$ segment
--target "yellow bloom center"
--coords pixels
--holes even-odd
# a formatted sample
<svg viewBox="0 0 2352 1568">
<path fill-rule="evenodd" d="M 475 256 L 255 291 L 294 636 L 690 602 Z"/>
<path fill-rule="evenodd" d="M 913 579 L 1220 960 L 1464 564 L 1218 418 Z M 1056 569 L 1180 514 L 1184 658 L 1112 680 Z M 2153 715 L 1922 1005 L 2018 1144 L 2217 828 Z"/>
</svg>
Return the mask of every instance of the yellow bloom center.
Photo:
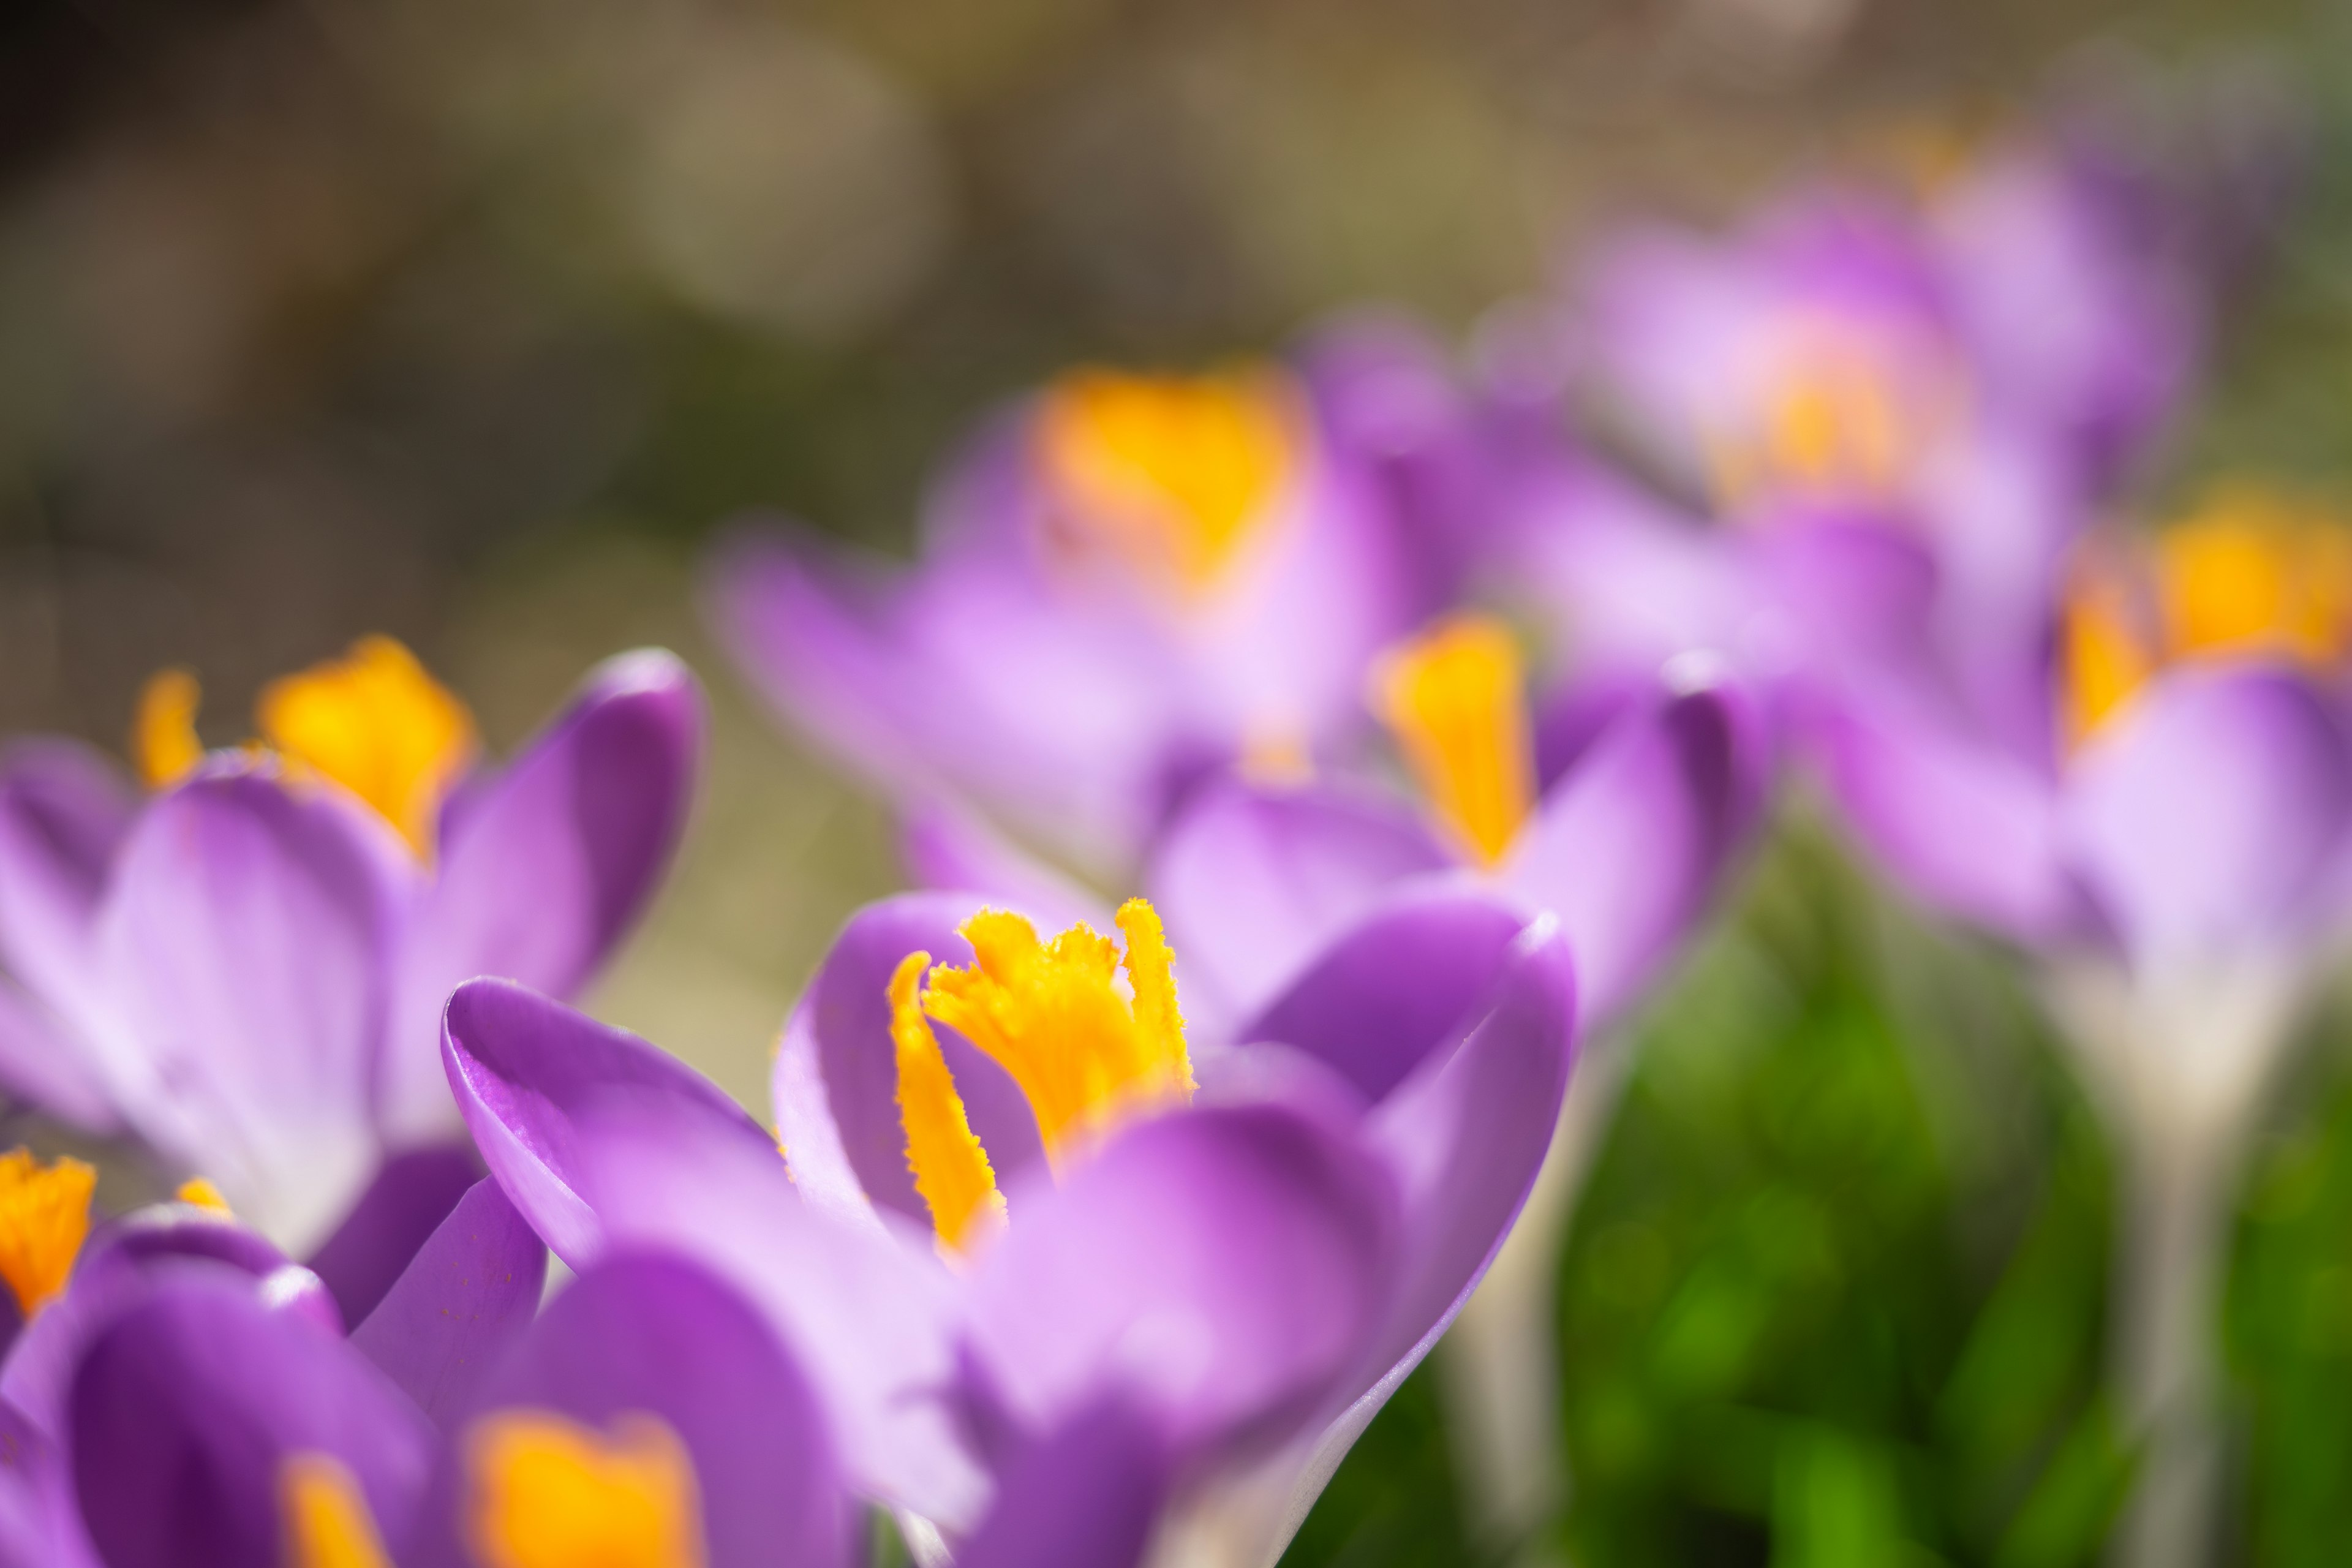
<svg viewBox="0 0 2352 1568">
<path fill-rule="evenodd" d="M 1470 614 L 1453 616 L 1382 656 L 1372 670 L 1371 705 L 1394 735 L 1406 762 L 1434 812 L 1482 864 L 1492 866 L 1500 860 L 1533 808 L 1535 771 L 1521 655 L 1509 628 L 1490 616 Z"/>
<path fill-rule="evenodd" d="M 2336 667 L 2352 651 L 2352 531 L 2338 516 L 2258 487 L 2241 485 L 2218 490 L 2202 507 L 2154 539 L 2143 561 L 2090 558 L 2077 574 L 2063 612 L 2060 676 L 2062 704 L 2069 742 L 2078 743 L 2125 705 L 2162 667 L 2176 662 L 2247 654 L 2271 655 L 2316 670 Z"/>
<path fill-rule="evenodd" d="M 178 1202 L 211 1211 L 225 1216 L 233 1216 L 233 1210 L 225 1196 L 212 1182 L 203 1177 L 193 1177 L 184 1182 L 175 1190 L 174 1198 Z"/>
<path fill-rule="evenodd" d="M 1775 492 L 1880 497 L 1898 489 L 1934 439 L 1944 415 L 1935 401 L 1896 384 L 1880 352 L 1849 333 L 1825 330 L 1805 336 L 1773 384 L 1760 417 L 1752 427 L 1721 437 L 1713 454 L 1718 493 L 1736 505 Z"/>
<path fill-rule="evenodd" d="M 349 1470 L 332 1457 L 316 1453 L 297 1453 L 285 1459 L 278 1471 L 278 1499 L 286 1547 L 283 1556 L 290 1568 L 389 1568 L 390 1562 L 362 1490 Z"/>
<path fill-rule="evenodd" d="M 1059 504 L 1053 521 L 1084 544 L 1107 545 L 1148 579 L 1194 595 L 1212 586 L 1258 531 L 1297 465 L 1300 422 L 1297 395 L 1285 377 L 1270 368 L 1250 366 L 1191 377 L 1135 375 L 1101 370 L 1074 371 L 1045 393 L 1034 428 L 1038 454 Z"/>
<path fill-rule="evenodd" d="M 420 856 L 430 855 L 441 801 L 471 760 L 478 741 L 467 707 L 431 677 L 406 647 L 380 635 L 355 642 L 344 656 L 272 682 L 261 693 L 255 713 L 263 745 L 299 765 L 336 782 L 390 820 Z M 133 752 L 141 772 L 152 787 L 169 784 L 194 768 L 204 754 L 194 726 L 201 694 L 193 675 L 171 668 L 152 677 L 142 695 L 134 725 Z"/>
<path fill-rule="evenodd" d="M 467 1547 L 480 1568 L 698 1568 L 705 1562 L 698 1495 L 691 1460 L 675 1434 L 656 1417 L 635 1413 L 619 1417 L 609 1436 L 549 1411 L 498 1413 L 474 1424 L 467 1441 L 468 1487 L 462 1521 Z"/>
<path fill-rule="evenodd" d="M 89 1232 L 89 1211 L 97 1174 L 92 1165 L 67 1157 L 44 1167 L 27 1149 L 20 1147 L 0 1155 L 0 1276 L 13 1291 L 23 1317 L 28 1320 L 63 1289 Z"/>
<path fill-rule="evenodd" d="M 1003 1211 L 987 1155 L 973 1133 L 929 1024 L 946 1024 L 1005 1069 L 1029 1102 L 1051 1167 L 1058 1170 L 1121 1120 L 1160 1106 L 1188 1102 L 1194 1086 L 1176 994 L 1171 951 L 1151 905 L 1138 898 L 1120 907 L 1115 920 L 1128 944 L 1123 961 L 1115 942 L 1080 924 L 1044 942 L 1027 919 L 1007 911 L 984 909 L 959 928 L 976 953 L 971 968 L 933 967 L 919 995 L 914 987 L 930 961 L 919 952 L 903 961 L 889 985 L 908 1162 L 943 1247 L 956 1252 L 972 1239 L 974 1221 Z"/>
</svg>

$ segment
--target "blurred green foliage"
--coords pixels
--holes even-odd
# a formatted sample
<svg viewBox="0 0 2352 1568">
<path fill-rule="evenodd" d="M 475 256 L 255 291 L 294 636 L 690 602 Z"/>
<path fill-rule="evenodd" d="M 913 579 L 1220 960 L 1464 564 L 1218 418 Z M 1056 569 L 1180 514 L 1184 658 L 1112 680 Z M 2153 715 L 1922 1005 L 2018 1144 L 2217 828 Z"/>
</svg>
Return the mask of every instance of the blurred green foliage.
<svg viewBox="0 0 2352 1568">
<path fill-rule="evenodd" d="M 2127 1479 L 2128 1458 L 2099 1391 L 2108 1243 L 2108 1162 L 2097 1131 L 2029 1005 L 1996 955 L 1924 931 L 1891 908 L 1808 827 L 1780 836 L 1750 876 L 1743 898 L 1638 1032 L 1631 1083 L 1580 1202 L 1560 1266 L 1558 1311 L 1570 1500 L 1552 1542 L 1578 1563 L 1612 1565 L 1768 1563 L 1790 1568 L 1944 1563 L 2053 1568 L 2094 1558 Z M 1293 1565 L 1472 1562 L 1428 1370 L 1368 1432 L 1285 1561 Z"/>
</svg>

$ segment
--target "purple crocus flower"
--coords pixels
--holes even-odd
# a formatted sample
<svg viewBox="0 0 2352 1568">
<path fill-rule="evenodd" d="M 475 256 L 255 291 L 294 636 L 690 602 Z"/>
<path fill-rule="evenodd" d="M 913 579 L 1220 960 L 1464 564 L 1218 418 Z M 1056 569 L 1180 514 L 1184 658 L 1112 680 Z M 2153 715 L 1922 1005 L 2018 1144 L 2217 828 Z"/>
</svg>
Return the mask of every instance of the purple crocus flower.
<svg viewBox="0 0 2352 1568">
<path fill-rule="evenodd" d="M 2117 1352 L 2132 1415 L 2149 1429 L 2151 1454 L 2126 1535 L 2131 1562 L 2172 1563 L 2203 1540 L 2218 1472 L 2209 1315 L 2231 1184 L 2254 1118 L 2305 1003 L 2344 929 L 2352 834 L 2352 745 L 2342 704 L 2344 657 L 2352 647 L 2352 544 L 2340 521 L 2265 490 L 2237 488 L 2137 549 L 2119 541 L 2080 562 L 2043 665 L 2050 724 L 2036 745 L 1976 726 L 1933 689 L 1901 680 L 1850 684 L 1807 722 L 1836 805 L 1861 841 L 1920 899 L 2023 944 L 2038 957 L 2049 994 L 2117 1132 L 2128 1180 Z"/>
<path fill-rule="evenodd" d="M 567 995 L 586 984 L 646 901 L 676 845 L 691 790 L 702 719 L 693 679 L 667 653 L 629 654 L 601 666 L 548 729 L 503 767 L 469 766 L 470 724 L 396 646 L 374 642 L 264 695 L 262 748 L 203 754 L 189 726 L 194 688 L 171 676 L 153 688 L 142 723 L 142 764 L 162 787 L 143 800 L 96 753 L 60 740 L 17 743 L 0 772 L 0 1085 L 65 1121 L 138 1135 L 167 1167 L 206 1176 L 240 1215 L 299 1255 L 341 1219 L 388 1155 L 454 1141 L 460 1129 L 437 1064 L 437 1008 L 454 984 L 477 973 L 508 973 Z M 382 1284 L 462 1187 L 462 1161 L 422 1153 L 384 1167 L 394 1185 L 337 1256 L 339 1269 Z"/>
<path fill-rule="evenodd" d="M 776 1059 L 774 1138 L 703 1080 L 652 1047 L 513 985 L 476 982 L 451 998 L 445 1044 L 452 1082 L 491 1169 L 561 1257 L 581 1268 L 616 1247 L 652 1243 L 691 1252 L 761 1302 L 816 1376 L 859 1488 L 901 1510 L 912 1537 L 967 1563 L 1016 1489 L 1022 1460 L 1110 1405 L 1140 1413 L 1171 1468 L 1157 1550 L 1197 1561 L 1271 1563 L 1360 1429 L 1445 1327 L 1485 1268 L 1536 1175 L 1566 1080 L 1572 1005 L 1568 953 L 1556 934 L 1490 898 L 1438 889 L 1392 904 L 1336 936 L 1256 1020 L 1187 1039 L 1157 918 L 1138 900 L 1118 912 L 1127 948 L 1079 928 L 1045 942 L 1027 919 L 966 895 L 918 892 L 881 901 L 854 916 L 786 1026 Z"/>
<path fill-rule="evenodd" d="M 926 515 L 919 563 L 911 571 L 852 558 L 791 531 L 748 531 L 715 558 L 708 579 L 714 619 L 747 670 L 794 723 L 901 799 L 957 799 L 1089 868 L 1123 878 L 1170 808 L 1199 779 L 1234 764 L 1285 776 L 1349 748 L 1360 723 L 1358 679 L 1365 658 L 1430 610 L 1445 584 L 1428 573 L 1422 523 L 1468 492 L 1474 436 L 1420 341 L 1392 323 L 1355 328 L 1312 343 L 1295 367 L 1261 363 L 1186 378 L 1081 370 L 1058 379 L 992 424 L 939 490 Z"/>
</svg>

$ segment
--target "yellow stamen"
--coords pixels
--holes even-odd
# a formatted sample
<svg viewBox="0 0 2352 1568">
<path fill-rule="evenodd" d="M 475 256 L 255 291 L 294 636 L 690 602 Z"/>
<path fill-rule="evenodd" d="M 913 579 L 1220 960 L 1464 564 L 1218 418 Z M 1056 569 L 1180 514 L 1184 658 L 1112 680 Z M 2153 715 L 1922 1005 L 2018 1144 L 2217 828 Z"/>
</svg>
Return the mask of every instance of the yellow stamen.
<svg viewBox="0 0 2352 1568">
<path fill-rule="evenodd" d="M 1718 493 L 1728 502 L 1743 505 L 1762 492 L 1781 490 L 1874 497 L 1897 489 L 1934 437 L 1945 412 L 1892 381 L 1879 353 L 1849 333 L 1822 329 L 1804 334 L 1773 386 L 1758 426 L 1724 433 L 1711 452 Z"/>
<path fill-rule="evenodd" d="M 699 1568 L 705 1560 L 698 1489 L 690 1458 L 673 1431 L 651 1415 L 631 1413 L 614 1423 L 611 1437 L 549 1411 L 517 1411 L 491 1415 L 470 1428 L 467 1449 L 468 1490 L 462 1519 L 467 1545 L 480 1568 Z"/>
<path fill-rule="evenodd" d="M 1100 370 L 1076 371 L 1055 383 L 1044 395 L 1036 426 L 1039 455 L 1066 510 L 1056 521 L 1108 544 L 1149 574 L 1193 594 L 1211 586 L 1253 534 L 1295 467 L 1299 421 L 1297 395 L 1276 371 L 1255 366 L 1192 377 L 1133 375 Z"/>
<path fill-rule="evenodd" d="M 304 1452 L 289 1457 L 278 1469 L 278 1494 L 289 1568 L 389 1568 L 389 1561 L 362 1491 L 347 1468 L 329 1455 Z"/>
<path fill-rule="evenodd" d="M 966 1109 L 919 1003 L 918 992 L 930 955 L 918 951 L 902 960 L 888 984 L 892 1037 L 896 1048 L 898 1099 L 910 1171 L 931 1214 L 939 1243 L 947 1252 L 964 1253 L 976 1238 L 973 1228 L 984 1220 L 1001 1223 L 1005 1208 L 987 1153 L 970 1128 Z"/>
<path fill-rule="evenodd" d="M 263 690 L 256 711 L 267 744 L 343 785 L 391 820 L 420 855 L 430 853 L 441 799 L 469 761 L 477 742 L 472 718 L 464 705 L 429 675 L 405 647 L 387 637 L 370 637 L 354 643 L 345 657 L 274 681 Z"/>
<path fill-rule="evenodd" d="M 23 1316 L 28 1320 L 63 1289 L 88 1233 L 89 1206 L 97 1173 L 90 1164 L 63 1156 L 45 1168 L 27 1149 L 20 1147 L 0 1155 L 0 1276 L 13 1291 Z"/>
<path fill-rule="evenodd" d="M 978 959 L 971 969 L 935 968 L 921 996 L 922 1012 L 956 1030 L 1005 1068 L 1030 1103 L 1049 1160 L 1058 1168 L 1067 1154 L 1127 1115 L 1161 1104 L 1189 1102 L 1193 1083 L 1175 991 L 1171 955 L 1150 904 L 1137 898 L 1123 905 L 1115 917 L 1129 943 L 1124 966 L 1131 1000 L 1118 985 L 1120 957 L 1114 942 L 1080 924 L 1043 943 L 1027 919 L 1003 910 L 982 910 L 961 928 Z"/>
<path fill-rule="evenodd" d="M 165 788 L 195 768 L 205 752 L 194 725 L 202 693 L 194 674 L 173 667 L 155 673 L 141 689 L 133 723 L 131 750 L 142 779 L 152 788 Z"/>
<path fill-rule="evenodd" d="M 221 1192 L 210 1180 L 201 1177 L 194 1177 L 184 1182 L 175 1190 L 174 1198 L 178 1202 L 215 1212 L 226 1216 L 233 1216 L 233 1210 Z"/>
<path fill-rule="evenodd" d="M 2177 656 L 2266 649 L 2319 666 L 2337 661 L 2352 644 L 2352 535 L 2337 519 L 2265 489 L 2242 486 L 2217 493 L 2202 509 L 2159 536 L 2156 547 L 2158 581 L 2165 613 L 2168 651 Z"/>
<path fill-rule="evenodd" d="M 1435 812 L 1486 866 L 1498 862 L 1533 807 L 1535 777 L 1521 656 L 1510 630 L 1493 617 L 1472 614 L 1454 616 L 1383 656 L 1373 669 L 1371 704 L 1394 734 L 1413 773 Z"/>
<path fill-rule="evenodd" d="M 2157 665 L 2124 584 L 2093 571 L 2083 574 L 2064 605 L 2061 626 L 2060 675 L 2061 717 L 2069 746 L 2078 746 L 2126 703 L 2154 674 Z"/>
</svg>

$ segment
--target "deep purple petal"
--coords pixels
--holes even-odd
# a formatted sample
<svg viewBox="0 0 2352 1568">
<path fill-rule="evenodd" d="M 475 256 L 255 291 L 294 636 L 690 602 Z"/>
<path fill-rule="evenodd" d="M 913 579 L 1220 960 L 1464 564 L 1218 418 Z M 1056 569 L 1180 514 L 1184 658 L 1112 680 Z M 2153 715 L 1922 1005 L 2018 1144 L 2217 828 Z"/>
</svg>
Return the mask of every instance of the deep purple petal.
<svg viewBox="0 0 2352 1568">
<path fill-rule="evenodd" d="M 548 1411 L 606 1434 L 631 1416 L 656 1418 L 679 1442 L 692 1464 L 708 1568 L 744 1568 L 783 1563 L 841 1568 L 848 1562 L 849 1510 L 823 1415 L 806 1379 L 752 1308 L 712 1276 L 681 1258 L 640 1253 L 615 1256 L 590 1269 L 561 1294 L 497 1373 L 470 1390 L 447 1462 L 433 1486 L 419 1556 L 429 1563 L 468 1564 L 458 1542 L 467 1426 L 502 1410 Z"/>
<path fill-rule="evenodd" d="M 2316 900 L 2352 818 L 2352 768 L 2341 723 L 2305 680 L 2294 674 L 2261 668 L 2186 668 L 2158 679 L 2084 749 L 2066 779 L 2065 821 L 2074 853 L 2134 956 L 2147 963 L 2231 954 L 2308 936 Z"/>
<path fill-rule="evenodd" d="M 116 1321 L 93 1344 L 73 1382 L 68 1432 L 71 1470 L 84 1519 L 109 1568 L 261 1568 L 282 1561 L 280 1467 L 296 1453 L 330 1456 L 351 1473 L 387 1540 L 403 1537 L 431 1464 L 435 1441 L 430 1426 L 402 1394 L 346 1344 L 310 1324 L 266 1310 L 246 1293 L 191 1279 L 162 1291 Z"/>
<path fill-rule="evenodd" d="M 445 1014 L 443 1051 L 451 1089 L 484 1159 L 506 1193 L 557 1256 L 577 1268 L 599 1249 L 601 1226 L 579 1189 L 592 1175 L 596 1145 L 581 1135 L 581 1119 L 605 1102 L 625 1098 L 688 1116 L 716 1138 L 748 1139 L 761 1148 L 773 1148 L 764 1131 L 716 1086 L 651 1045 L 508 981 L 470 981 L 453 994 Z"/>
<path fill-rule="evenodd" d="M 1537 817 L 1520 835 L 1500 871 L 1505 883 L 1536 908 L 1556 915 L 1576 960 L 1583 1005 L 1593 1027 L 1601 1026 L 1629 1004 L 1707 907 L 1722 874 L 1753 823 L 1763 768 L 1758 722 L 1740 692 L 1717 686 L 1668 697 L 1623 716 L 1541 804 Z"/>
<path fill-rule="evenodd" d="M 1238 1043 L 1275 1042 L 1296 1048 L 1334 1070 L 1368 1100 L 1379 1100 L 1412 1074 L 1428 1056 L 1456 1044 L 1474 1019 L 1474 1009 L 1489 995 L 1527 920 L 1521 912 L 1480 890 L 1433 889 L 1400 893 L 1326 946 L 1306 971 L 1262 1013 L 1234 1032 Z"/>
<path fill-rule="evenodd" d="M 351 1342 L 436 1421 L 446 1421 L 458 1405 L 475 1395 L 482 1379 L 532 1321 L 544 1286 L 547 1249 L 495 1182 L 485 1177 L 469 1191 L 442 1222 L 373 1311 L 352 1331 Z"/>
<path fill-rule="evenodd" d="M 686 1253 L 729 1280 L 761 1308 L 823 1392 L 845 1458 L 864 1490 L 957 1531 L 972 1525 L 986 1498 L 986 1484 L 945 1399 L 954 1375 L 955 1284 L 931 1254 L 929 1234 L 887 1234 L 869 1212 L 862 1224 L 803 1201 L 774 1148 L 733 1136 L 715 1136 L 695 1118 L 613 1100 L 582 1135 L 597 1143 L 594 1184 L 585 1192 L 613 1245 L 656 1247 Z"/>
<path fill-rule="evenodd" d="M 482 974 L 514 979 L 552 996 L 570 998 L 593 975 L 656 891 L 676 849 L 694 789 L 705 724 L 701 692 L 684 665 L 665 651 L 640 651 L 609 659 L 592 673 L 566 710 L 505 768 L 476 788 L 438 848 L 437 873 L 416 912 L 402 953 L 396 1020 L 385 1058 L 384 1121 L 395 1140 L 446 1136 L 457 1127 L 437 1051 L 439 1010 L 457 984 Z"/>
<path fill-rule="evenodd" d="M 907 953 L 927 951 L 937 963 L 964 966 L 972 961 L 971 949 L 956 929 L 982 905 L 969 893 L 915 893 L 878 900 L 853 914 L 784 1026 L 772 1083 L 778 1133 L 809 1201 L 854 1211 L 869 1201 L 928 1227 L 929 1213 L 912 1184 L 897 1099 L 897 1072 L 887 995 L 888 979 Z M 933 1030 L 963 1098 L 971 1124 L 1004 1180 L 1040 1156 L 1043 1148 L 1026 1100 L 1003 1069 L 947 1027 Z"/>
<path fill-rule="evenodd" d="M 337 1229 L 310 1258 L 309 1266 L 332 1292 L 345 1323 L 360 1323 L 371 1313 L 435 1230 L 482 1174 L 482 1166 L 469 1143 L 409 1150 L 387 1159 Z"/>
<path fill-rule="evenodd" d="M 1154 856 L 1148 883 L 1175 952 L 1188 1018 L 1213 1025 L 1247 1016 L 1264 1007 L 1330 942 L 1388 895 L 1398 881 L 1445 869 L 1452 859 L 1408 808 L 1359 791 L 1332 787 L 1271 792 L 1233 783 L 1205 791 L 1174 821 Z"/>
<path fill-rule="evenodd" d="M 1390 1177 L 1342 1134 L 1286 1106 L 1204 1108 L 1138 1124 L 1052 1186 L 1041 1175 L 1008 1193 L 1012 1222 L 982 1257 L 971 1279 L 971 1329 L 978 1401 L 1015 1430 L 1042 1435 L 1115 1389 L 1126 1389 L 1161 1420 L 1179 1454 L 1239 1438 L 1273 1436 L 1310 1412 L 1360 1358 L 1391 1292 L 1396 1215 Z"/>
<path fill-rule="evenodd" d="M 119 770 L 100 754 L 76 742 L 49 740 L 16 742 L 0 760 L 0 964 L 51 1007 L 77 1019 L 87 1017 L 92 992 L 104 984 L 96 969 L 93 926 L 111 866 L 137 810 L 136 795 Z"/>
<path fill-rule="evenodd" d="M 1165 1447 L 1154 1423 L 1129 1401 L 1114 1395 L 1087 1408 L 1025 1449 L 1003 1473 L 992 1510 L 974 1536 L 956 1552 L 958 1568 L 1133 1568 L 1150 1543 L 1169 1481 Z"/>
<path fill-rule="evenodd" d="M 177 1162 L 214 1177 L 240 1215 L 300 1250 L 341 1218 L 375 1165 L 374 1089 L 393 932 L 414 888 L 415 865 L 383 820 L 335 787 L 240 763 L 217 764 L 151 805 L 124 843 L 100 922 L 100 949 L 120 1013 L 121 1044 L 108 1066 L 139 1129 Z"/>
</svg>

